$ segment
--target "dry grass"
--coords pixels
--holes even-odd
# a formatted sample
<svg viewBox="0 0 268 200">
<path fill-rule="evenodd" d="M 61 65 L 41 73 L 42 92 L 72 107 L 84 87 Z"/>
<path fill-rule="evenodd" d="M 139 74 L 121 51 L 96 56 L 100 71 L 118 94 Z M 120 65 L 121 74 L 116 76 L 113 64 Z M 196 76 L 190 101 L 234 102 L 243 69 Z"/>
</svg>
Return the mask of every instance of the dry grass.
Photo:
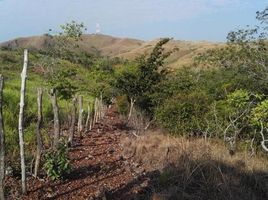
<svg viewBox="0 0 268 200">
<path fill-rule="evenodd" d="M 159 176 L 155 177 L 150 177 L 152 181 L 150 185 L 152 193 L 148 199 L 227 199 L 268 199 L 268 163 L 266 158 L 251 157 L 245 152 L 238 153 L 231 157 L 222 143 L 206 142 L 202 139 L 195 139 L 189 140 L 182 138 L 176 138 L 160 134 L 152 133 L 135 139 L 127 139 L 123 142 L 126 156 L 133 156 L 133 160 L 140 163 L 145 167 L 147 172 L 160 171 Z"/>
</svg>

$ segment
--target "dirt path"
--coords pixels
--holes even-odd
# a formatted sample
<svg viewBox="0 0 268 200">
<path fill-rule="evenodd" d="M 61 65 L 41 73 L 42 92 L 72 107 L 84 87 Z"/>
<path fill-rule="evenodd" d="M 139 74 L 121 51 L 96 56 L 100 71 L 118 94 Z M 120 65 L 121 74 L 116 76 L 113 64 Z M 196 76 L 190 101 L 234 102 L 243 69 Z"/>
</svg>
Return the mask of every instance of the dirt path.
<svg viewBox="0 0 268 200">
<path fill-rule="evenodd" d="M 123 157 L 120 141 L 125 137 L 129 137 L 130 136 L 122 126 L 122 124 L 113 110 L 112 109 L 102 121 L 102 122 L 96 125 L 93 130 L 85 133 L 82 140 L 75 138 L 75 147 L 70 150 L 70 154 L 72 169 L 66 180 L 58 182 L 54 182 L 47 180 L 38 180 L 33 178 L 29 178 L 28 183 L 29 194 L 22 199 L 38 199 L 42 200 L 55 199 L 74 199 L 78 200 L 87 199 L 133 199 L 135 194 L 139 193 L 140 182 L 135 180 L 138 174 L 133 173 L 133 168 L 130 160 Z"/>
</svg>

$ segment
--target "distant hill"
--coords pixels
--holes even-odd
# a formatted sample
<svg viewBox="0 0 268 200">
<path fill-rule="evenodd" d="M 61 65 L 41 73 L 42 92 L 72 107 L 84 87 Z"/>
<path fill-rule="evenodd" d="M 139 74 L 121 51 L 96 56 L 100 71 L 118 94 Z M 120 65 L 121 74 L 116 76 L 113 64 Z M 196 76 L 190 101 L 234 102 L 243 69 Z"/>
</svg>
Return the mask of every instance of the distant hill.
<svg viewBox="0 0 268 200">
<path fill-rule="evenodd" d="M 135 39 L 127 38 L 121 38 L 98 34 L 87 34 L 82 36 L 82 41 L 79 42 L 80 50 L 86 52 L 95 54 L 97 53 L 103 56 L 116 57 L 120 57 L 126 59 L 133 59 L 143 54 L 148 54 L 152 50 L 154 46 L 160 39 L 156 39 L 151 41 L 144 41 Z M 164 46 L 168 51 L 174 48 L 178 48 L 180 50 L 171 55 L 168 61 L 168 65 L 173 68 L 176 68 L 180 66 L 189 64 L 195 56 L 209 49 L 216 48 L 225 44 L 221 43 L 215 43 L 203 41 L 197 42 L 173 40 Z M 21 38 L 16 39 L 1 43 L 0 47 L 5 47 L 10 49 L 25 48 L 34 49 L 39 50 L 45 47 L 45 45 L 51 41 L 51 37 L 44 35 L 42 36 L 36 36 Z"/>
</svg>

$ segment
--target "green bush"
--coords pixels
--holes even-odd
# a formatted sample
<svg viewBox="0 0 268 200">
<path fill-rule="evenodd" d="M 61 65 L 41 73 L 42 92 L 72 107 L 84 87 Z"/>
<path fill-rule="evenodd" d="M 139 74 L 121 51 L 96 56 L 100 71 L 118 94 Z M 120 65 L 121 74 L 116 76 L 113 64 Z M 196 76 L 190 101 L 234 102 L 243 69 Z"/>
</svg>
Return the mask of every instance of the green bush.
<svg viewBox="0 0 268 200">
<path fill-rule="evenodd" d="M 127 115 L 129 109 L 129 105 L 128 100 L 126 95 L 121 95 L 123 96 L 118 96 L 116 100 L 117 110 L 121 115 Z"/>
<path fill-rule="evenodd" d="M 70 161 L 68 155 L 68 149 L 66 144 L 62 142 L 60 142 L 58 148 L 55 150 L 48 151 L 45 155 L 45 159 L 44 168 L 46 172 L 48 177 L 49 177 L 53 180 L 58 180 L 64 178 L 64 174 L 65 175 L 69 173 L 71 168 L 70 163 Z"/>
<path fill-rule="evenodd" d="M 201 132 L 205 126 L 205 122 L 204 118 L 209 108 L 209 101 L 205 94 L 194 92 L 196 93 L 178 95 L 169 99 L 164 102 L 162 106 L 158 107 L 156 110 L 156 119 L 161 125 L 172 133 L 178 134 L 193 133 Z"/>
</svg>

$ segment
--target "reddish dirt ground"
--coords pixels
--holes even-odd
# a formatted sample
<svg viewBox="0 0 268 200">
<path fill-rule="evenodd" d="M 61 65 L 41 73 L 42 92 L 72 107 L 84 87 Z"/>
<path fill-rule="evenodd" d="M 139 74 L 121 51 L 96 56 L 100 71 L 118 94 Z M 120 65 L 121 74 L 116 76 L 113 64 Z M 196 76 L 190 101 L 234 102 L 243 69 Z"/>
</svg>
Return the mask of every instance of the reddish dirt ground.
<svg viewBox="0 0 268 200">
<path fill-rule="evenodd" d="M 147 178 L 140 178 L 142 171 L 140 173 L 136 171 L 130 159 L 124 157 L 122 153 L 123 150 L 119 142 L 125 137 L 132 137 L 124 127 L 122 122 L 118 118 L 115 112 L 111 110 L 100 123 L 96 124 L 92 131 L 85 132 L 82 139 L 75 138 L 75 146 L 70 150 L 70 154 L 72 170 L 70 174 L 63 181 L 53 182 L 47 179 L 41 180 L 29 177 L 27 181 L 28 185 L 28 194 L 22 197 L 19 197 L 19 181 L 9 177 L 8 184 L 7 184 L 11 191 L 10 199 L 15 199 L 15 195 L 21 199 L 38 199 L 42 200 L 55 199 L 65 200 L 66 199 L 74 199 L 78 200 L 87 199 L 120 199 L 124 200 L 131 199 L 137 199 L 137 194 L 141 193 L 146 186 Z"/>
</svg>

